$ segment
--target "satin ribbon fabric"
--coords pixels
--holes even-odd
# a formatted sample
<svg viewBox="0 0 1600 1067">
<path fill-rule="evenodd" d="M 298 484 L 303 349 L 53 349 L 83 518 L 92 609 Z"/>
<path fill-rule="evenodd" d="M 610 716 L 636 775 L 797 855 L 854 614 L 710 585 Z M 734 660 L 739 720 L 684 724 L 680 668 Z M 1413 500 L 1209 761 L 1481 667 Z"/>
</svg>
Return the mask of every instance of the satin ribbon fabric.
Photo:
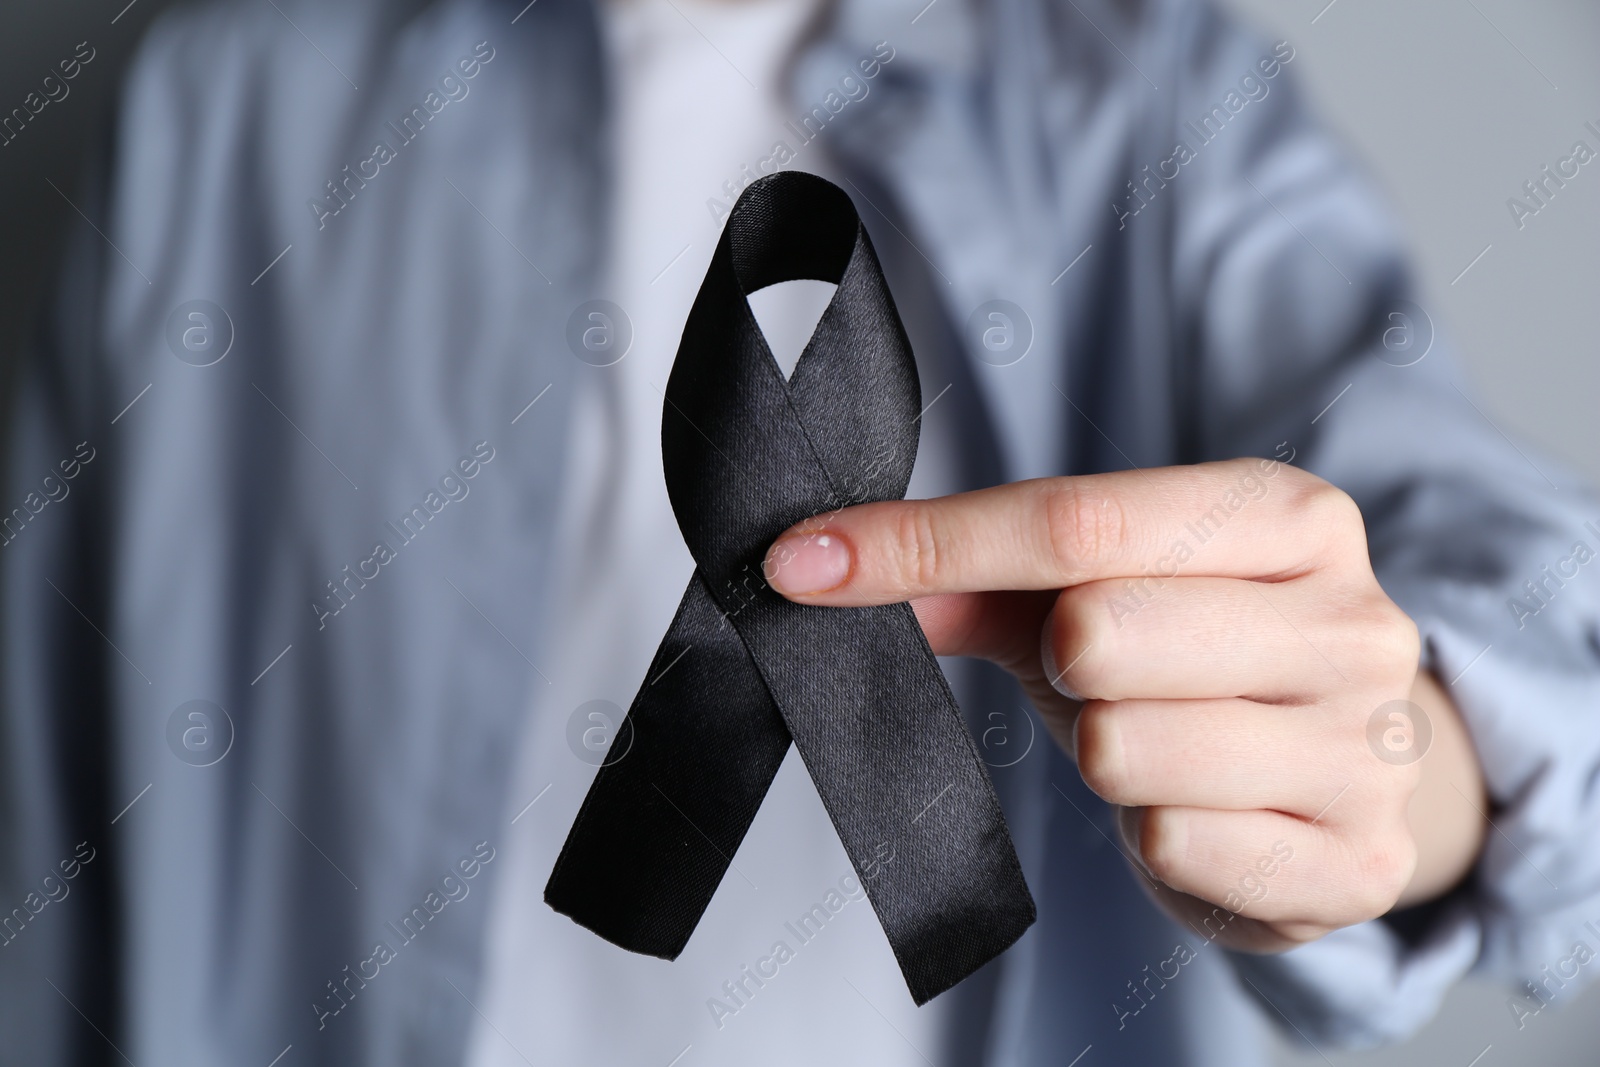
<svg viewBox="0 0 1600 1067">
<path fill-rule="evenodd" d="M 763 577 L 763 558 L 776 535 L 804 519 L 826 537 L 829 514 L 846 505 L 904 497 L 918 444 L 920 393 L 914 359 L 873 249 L 847 194 L 820 177 L 786 171 L 751 183 L 733 209 L 687 321 L 665 395 L 662 434 L 665 476 L 675 515 L 698 568 L 561 851 L 544 894 L 548 905 L 625 949 L 671 959 L 681 952 L 723 877 L 789 747 L 794 742 L 887 935 L 914 1000 L 922 1005 L 1013 944 L 1036 916 L 996 795 L 946 681 L 908 604 L 829 609 L 790 602 L 772 591 Z M 746 301 L 746 293 L 796 278 L 836 282 L 836 290 L 788 381 L 773 358 Z"/>
</svg>

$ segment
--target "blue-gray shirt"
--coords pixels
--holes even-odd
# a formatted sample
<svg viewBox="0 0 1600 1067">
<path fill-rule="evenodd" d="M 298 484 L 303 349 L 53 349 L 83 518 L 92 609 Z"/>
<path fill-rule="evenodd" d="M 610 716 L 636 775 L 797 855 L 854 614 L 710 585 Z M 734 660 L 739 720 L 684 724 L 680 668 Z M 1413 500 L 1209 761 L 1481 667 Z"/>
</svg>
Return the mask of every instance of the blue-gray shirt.
<svg viewBox="0 0 1600 1067">
<path fill-rule="evenodd" d="M 315 1005 L 450 873 L 488 885 L 505 820 L 511 743 L 533 679 L 572 373 L 568 318 L 594 291 L 607 191 L 605 61 L 585 0 L 439 0 L 431 5 L 281 1 L 194 6 L 162 19 L 134 64 L 106 147 L 20 395 L 3 506 L 4 683 L 0 1034 L 19 1063 L 129 1061 L 170 1065 L 282 1063 L 435 1064 L 459 1060 L 481 974 L 483 907 L 465 903 L 415 938 L 348 1018 L 319 1030 Z M 1066 1063 L 1092 1043 L 1098 1062 L 1259 1063 L 1259 1027 L 1281 1015 L 1315 1041 L 1356 1045 L 1408 1033 L 1470 968 L 1545 982 L 1600 911 L 1594 780 L 1600 761 L 1600 583 L 1588 562 L 1600 545 L 1600 508 L 1559 465 L 1508 443 L 1469 398 L 1446 342 L 1419 306 L 1388 213 L 1293 89 L 1293 46 L 1256 39 L 1203 3 L 1009 0 L 978 4 L 845 0 L 792 72 L 797 122 L 880 40 L 896 49 L 866 98 L 829 112 L 821 142 L 859 204 L 924 363 L 958 384 L 971 431 L 966 484 L 1263 454 L 1287 457 L 1348 490 L 1363 508 L 1378 577 L 1422 629 L 1426 665 L 1450 685 L 1483 757 L 1498 826 L 1468 884 L 1434 907 L 1348 929 L 1278 958 L 1231 957 L 1153 911 L 1117 853 L 1108 814 L 1053 745 L 994 772 L 1041 915 L 1007 955 L 960 988 L 949 1062 Z M 1030 347 L 1015 361 L 983 346 L 980 306 L 999 299 L 1022 311 Z M 974 722 L 1020 699 L 999 673 L 975 666 L 960 688 Z"/>
</svg>

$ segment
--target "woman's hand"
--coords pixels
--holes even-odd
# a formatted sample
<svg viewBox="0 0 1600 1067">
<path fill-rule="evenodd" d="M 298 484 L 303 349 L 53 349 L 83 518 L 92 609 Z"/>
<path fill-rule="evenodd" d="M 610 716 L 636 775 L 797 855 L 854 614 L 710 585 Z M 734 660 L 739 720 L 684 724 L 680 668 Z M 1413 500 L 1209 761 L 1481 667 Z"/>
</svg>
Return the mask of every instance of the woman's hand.
<svg viewBox="0 0 1600 1067">
<path fill-rule="evenodd" d="M 1471 865 L 1482 843 L 1482 776 L 1456 711 L 1435 683 L 1420 672 L 1417 627 L 1381 590 L 1371 570 L 1361 513 L 1346 494 L 1310 474 L 1272 460 L 1241 460 L 1197 466 L 1029 481 L 933 500 L 871 503 L 816 517 L 786 532 L 769 550 L 765 572 L 774 589 L 796 601 L 835 607 L 911 600 L 935 653 L 989 658 L 1017 676 L 1090 788 L 1115 806 L 1130 857 L 1143 871 L 1158 902 L 1193 929 L 1223 927 L 1219 939 L 1238 949 L 1277 951 L 1449 889 Z M 1421 760 L 1431 732 L 1432 759 Z"/>
</svg>

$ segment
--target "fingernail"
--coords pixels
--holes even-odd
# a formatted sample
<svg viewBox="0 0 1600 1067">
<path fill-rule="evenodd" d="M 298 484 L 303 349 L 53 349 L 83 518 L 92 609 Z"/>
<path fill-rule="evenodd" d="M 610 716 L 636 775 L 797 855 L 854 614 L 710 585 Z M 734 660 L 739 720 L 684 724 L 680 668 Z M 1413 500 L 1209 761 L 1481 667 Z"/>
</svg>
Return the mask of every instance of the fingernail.
<svg viewBox="0 0 1600 1067">
<path fill-rule="evenodd" d="M 1085 698 L 1073 689 L 1064 679 L 1067 668 L 1059 666 L 1054 651 L 1054 641 L 1055 618 L 1053 610 L 1046 618 L 1040 634 L 1040 647 L 1041 665 L 1045 673 L 1048 684 L 1059 693 L 1068 699 L 1082 702 Z"/>
<path fill-rule="evenodd" d="M 834 589 L 845 582 L 851 570 L 851 553 L 847 544 L 835 534 L 807 534 L 782 539 L 769 550 L 765 566 L 771 586 L 780 593 L 789 596 L 799 596 L 819 593 Z"/>
<path fill-rule="evenodd" d="M 1129 851 L 1128 855 L 1147 877 L 1156 880 L 1141 852 L 1142 844 L 1142 828 L 1147 809 L 1139 807 L 1120 807 L 1116 807 L 1116 818 L 1120 834 Z"/>
<path fill-rule="evenodd" d="M 1115 811 L 1119 829 L 1125 843 L 1135 850 L 1139 848 L 1140 838 L 1140 830 L 1142 822 L 1144 809 L 1136 807 L 1117 806 Z"/>
</svg>

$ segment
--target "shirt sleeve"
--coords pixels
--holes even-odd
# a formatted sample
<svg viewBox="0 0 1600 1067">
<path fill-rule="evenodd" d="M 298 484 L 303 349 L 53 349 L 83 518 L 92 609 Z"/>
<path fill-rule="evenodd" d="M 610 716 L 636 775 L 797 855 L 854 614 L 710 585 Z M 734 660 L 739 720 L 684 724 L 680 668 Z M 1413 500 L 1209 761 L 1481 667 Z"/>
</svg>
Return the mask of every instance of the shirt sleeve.
<svg viewBox="0 0 1600 1067">
<path fill-rule="evenodd" d="M 1600 849 L 1593 847 L 1600 808 L 1600 558 L 1600 505 L 1571 471 L 1508 433 L 1471 389 L 1401 251 L 1396 222 L 1349 153 L 1308 112 L 1296 89 L 1293 45 L 1257 39 L 1206 5 L 1194 5 L 1182 34 L 1172 130 L 1191 158 L 1171 165 L 1173 273 L 1180 358 L 1190 362 L 1192 451 L 1198 460 L 1255 454 L 1284 456 L 1351 493 L 1366 519 L 1372 563 L 1383 587 L 1421 628 L 1425 666 L 1443 683 L 1468 724 L 1486 775 L 1493 823 L 1484 852 L 1467 882 L 1441 902 L 1344 930 L 1278 957 L 1233 957 L 1247 988 L 1314 1041 L 1359 1047 L 1404 1038 L 1428 1020 L 1453 982 L 1472 970 L 1507 984 L 1513 1012 L 1569 997 L 1595 968 L 1579 969 L 1573 958 L 1600 949 Z"/>
</svg>

